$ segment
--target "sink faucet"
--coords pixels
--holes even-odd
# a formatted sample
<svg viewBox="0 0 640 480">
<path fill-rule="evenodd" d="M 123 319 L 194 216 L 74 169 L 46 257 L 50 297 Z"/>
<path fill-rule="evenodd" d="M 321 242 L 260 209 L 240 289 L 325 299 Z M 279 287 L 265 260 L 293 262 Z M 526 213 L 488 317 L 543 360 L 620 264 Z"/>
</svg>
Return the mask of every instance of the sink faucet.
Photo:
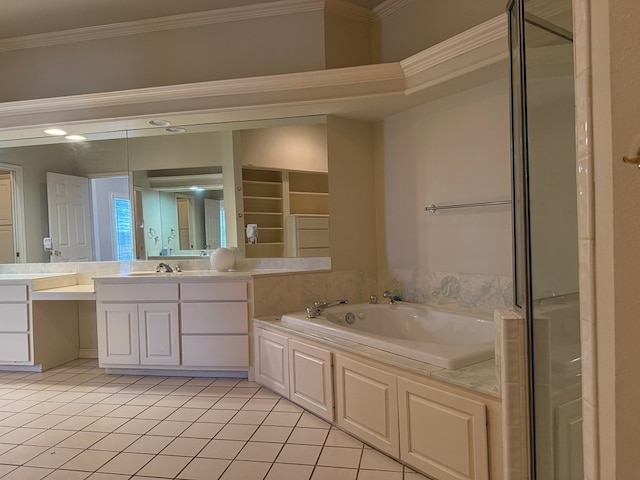
<svg viewBox="0 0 640 480">
<path fill-rule="evenodd" d="M 383 298 L 388 298 L 389 300 L 389 304 L 393 304 L 395 303 L 395 299 L 394 296 L 391 291 L 387 290 L 383 292 Z"/>
<path fill-rule="evenodd" d="M 156 272 L 161 273 L 159 272 L 172 273 L 173 271 L 173 269 L 167 264 L 162 262 L 158 264 L 158 265 L 156 268 Z"/>
<path fill-rule="evenodd" d="M 320 301 L 315 302 L 313 306 L 307 308 L 307 318 L 314 318 L 321 315 L 325 309 L 331 307 L 342 304 L 347 304 L 349 300 L 343 299 L 339 299 L 341 300 L 337 300 L 325 302 L 318 302 Z"/>
</svg>

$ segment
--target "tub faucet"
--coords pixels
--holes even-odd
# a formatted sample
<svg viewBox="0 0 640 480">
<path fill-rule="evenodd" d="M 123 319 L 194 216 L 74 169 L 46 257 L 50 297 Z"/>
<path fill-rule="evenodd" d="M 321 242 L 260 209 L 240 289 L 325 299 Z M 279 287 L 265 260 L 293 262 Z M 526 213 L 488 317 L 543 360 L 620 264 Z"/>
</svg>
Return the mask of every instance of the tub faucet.
<svg viewBox="0 0 640 480">
<path fill-rule="evenodd" d="M 320 301 L 315 302 L 313 306 L 306 309 L 308 318 L 314 318 L 321 315 L 325 309 L 331 307 L 342 304 L 347 304 L 349 300 L 343 299 L 339 299 L 341 300 L 337 300 L 325 302 L 318 302 Z"/>
<path fill-rule="evenodd" d="M 389 300 L 389 304 L 393 304 L 395 303 L 395 299 L 394 296 L 391 291 L 387 290 L 383 292 L 383 298 L 388 298 Z"/>
<path fill-rule="evenodd" d="M 159 272 L 172 273 L 173 271 L 173 269 L 167 264 L 162 262 L 158 264 L 158 265 L 156 268 L 156 272 L 161 273 Z"/>
</svg>

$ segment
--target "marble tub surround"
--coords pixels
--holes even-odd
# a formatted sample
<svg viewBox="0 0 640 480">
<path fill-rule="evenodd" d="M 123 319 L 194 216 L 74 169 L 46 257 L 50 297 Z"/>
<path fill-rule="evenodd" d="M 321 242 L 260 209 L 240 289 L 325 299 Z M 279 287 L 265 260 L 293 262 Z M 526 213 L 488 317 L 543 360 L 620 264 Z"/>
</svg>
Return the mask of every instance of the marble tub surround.
<svg viewBox="0 0 640 480">
<path fill-rule="evenodd" d="M 495 363 L 493 359 L 481 362 L 456 370 L 448 370 L 378 349 L 347 340 L 343 338 L 307 329 L 294 325 L 281 322 L 279 316 L 265 316 L 253 319 L 254 325 L 273 330 L 277 332 L 288 333 L 312 340 L 318 343 L 337 348 L 347 353 L 351 353 L 404 370 L 421 375 L 433 377 L 445 382 L 495 397 L 500 399 L 500 394 L 496 382 Z"/>
<path fill-rule="evenodd" d="M 303 311 L 316 301 L 323 301 L 340 298 L 345 298 L 352 303 L 368 302 L 370 295 L 376 294 L 382 296 L 378 289 L 377 274 L 375 270 L 355 270 L 312 272 L 298 272 L 254 277 L 254 312 L 255 316 L 279 315 L 283 312 L 290 312 Z"/>
<path fill-rule="evenodd" d="M 443 308 L 455 310 L 470 311 L 492 317 L 494 310 L 509 308 L 513 305 L 513 278 L 509 276 L 463 273 L 428 272 L 406 269 L 380 270 L 379 281 L 381 286 L 399 296 L 406 301 L 436 306 Z"/>
</svg>

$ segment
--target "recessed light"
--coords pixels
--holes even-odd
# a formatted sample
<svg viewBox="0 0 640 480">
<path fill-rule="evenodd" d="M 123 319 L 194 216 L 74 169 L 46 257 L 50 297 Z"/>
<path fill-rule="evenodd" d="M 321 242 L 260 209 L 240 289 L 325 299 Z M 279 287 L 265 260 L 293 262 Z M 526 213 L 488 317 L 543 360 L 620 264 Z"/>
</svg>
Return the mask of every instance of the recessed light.
<svg viewBox="0 0 640 480">
<path fill-rule="evenodd" d="M 155 119 L 148 122 L 148 123 L 153 126 L 161 126 L 166 127 L 171 125 L 171 122 L 170 122 L 166 120 L 159 119 Z"/>
<path fill-rule="evenodd" d="M 85 137 L 81 135 L 69 135 L 65 137 L 68 140 L 75 142 L 82 142 L 86 140 L 86 137 Z"/>
<path fill-rule="evenodd" d="M 192 186 L 191 185 L 190 190 L 198 192 L 200 192 L 204 191 L 204 189 L 200 187 L 194 186 Z"/>
<path fill-rule="evenodd" d="M 182 133 L 186 132 L 186 129 L 182 127 L 170 127 L 163 129 L 166 131 L 164 132 L 173 133 Z"/>
<path fill-rule="evenodd" d="M 61 129 L 57 128 L 49 128 L 43 131 L 45 133 L 49 135 L 60 136 L 66 135 L 68 133 L 67 132 Z"/>
</svg>

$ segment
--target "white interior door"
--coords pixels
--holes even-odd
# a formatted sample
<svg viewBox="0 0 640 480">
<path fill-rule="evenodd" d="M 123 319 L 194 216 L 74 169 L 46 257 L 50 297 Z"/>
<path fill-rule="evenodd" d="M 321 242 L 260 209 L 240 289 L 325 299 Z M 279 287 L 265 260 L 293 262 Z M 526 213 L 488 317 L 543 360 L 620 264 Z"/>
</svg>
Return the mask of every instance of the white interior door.
<svg viewBox="0 0 640 480">
<path fill-rule="evenodd" d="M 204 199 L 205 230 L 206 246 L 207 249 L 214 249 L 221 246 L 220 215 L 220 201 L 212 199 Z"/>
<path fill-rule="evenodd" d="M 93 243 L 91 225 L 91 205 L 89 189 L 89 179 L 82 177 L 47 172 L 47 188 L 49 231 L 52 239 L 52 247 L 51 262 L 93 261 Z"/>
</svg>

